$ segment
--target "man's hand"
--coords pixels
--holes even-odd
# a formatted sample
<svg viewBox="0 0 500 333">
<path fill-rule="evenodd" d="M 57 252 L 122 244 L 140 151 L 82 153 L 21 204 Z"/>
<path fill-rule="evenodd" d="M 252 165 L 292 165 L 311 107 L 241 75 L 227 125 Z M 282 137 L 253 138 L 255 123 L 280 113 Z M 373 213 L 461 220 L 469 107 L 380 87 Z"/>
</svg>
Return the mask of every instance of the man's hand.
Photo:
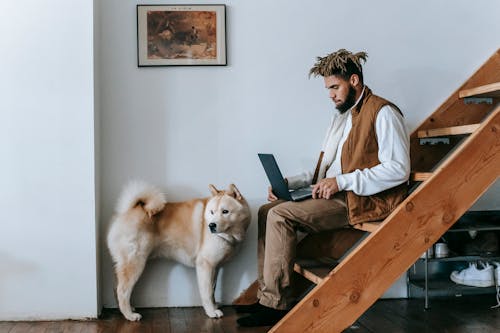
<svg viewBox="0 0 500 333">
<path fill-rule="evenodd" d="M 322 199 L 320 198 L 328 199 L 332 198 L 335 193 L 339 192 L 338 184 L 337 183 L 336 178 L 324 178 L 315 185 L 314 186 L 312 191 L 312 195 L 313 199 Z"/>
<path fill-rule="evenodd" d="M 270 185 L 268 188 L 268 196 L 267 200 L 271 202 L 276 201 L 278 199 L 274 193 L 273 194 L 272 188 Z"/>
</svg>

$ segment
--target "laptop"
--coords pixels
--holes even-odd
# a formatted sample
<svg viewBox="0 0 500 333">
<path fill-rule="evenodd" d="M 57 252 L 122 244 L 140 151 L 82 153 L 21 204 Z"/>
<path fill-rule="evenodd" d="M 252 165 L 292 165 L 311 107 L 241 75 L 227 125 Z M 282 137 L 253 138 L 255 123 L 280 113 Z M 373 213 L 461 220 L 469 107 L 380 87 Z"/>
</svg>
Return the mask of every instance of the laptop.
<svg viewBox="0 0 500 333">
<path fill-rule="evenodd" d="M 306 199 L 312 197 L 312 187 L 309 186 L 302 188 L 294 190 L 289 190 L 287 184 L 284 179 L 275 159 L 273 154 L 265 154 L 259 153 L 258 155 L 267 176 L 272 187 L 274 194 L 280 199 L 291 201 L 298 201 Z"/>
</svg>

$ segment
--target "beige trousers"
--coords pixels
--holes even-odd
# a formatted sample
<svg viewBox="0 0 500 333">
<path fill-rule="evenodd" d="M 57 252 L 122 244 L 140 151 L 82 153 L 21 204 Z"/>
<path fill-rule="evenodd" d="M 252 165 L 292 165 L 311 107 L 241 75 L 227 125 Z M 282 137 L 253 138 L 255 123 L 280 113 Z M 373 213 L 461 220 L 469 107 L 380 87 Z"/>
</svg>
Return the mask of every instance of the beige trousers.
<svg viewBox="0 0 500 333">
<path fill-rule="evenodd" d="M 343 228 L 349 225 L 348 220 L 346 206 L 343 193 L 337 193 L 333 199 L 310 199 L 298 202 L 278 200 L 260 207 L 258 214 L 258 273 L 259 289 L 258 294 L 259 302 L 263 305 L 277 309 L 286 309 L 290 308 L 292 300 L 290 296 L 291 292 L 290 288 L 296 252 L 297 238 L 297 230 L 305 231 L 309 233 L 315 233 L 323 231 Z"/>
</svg>

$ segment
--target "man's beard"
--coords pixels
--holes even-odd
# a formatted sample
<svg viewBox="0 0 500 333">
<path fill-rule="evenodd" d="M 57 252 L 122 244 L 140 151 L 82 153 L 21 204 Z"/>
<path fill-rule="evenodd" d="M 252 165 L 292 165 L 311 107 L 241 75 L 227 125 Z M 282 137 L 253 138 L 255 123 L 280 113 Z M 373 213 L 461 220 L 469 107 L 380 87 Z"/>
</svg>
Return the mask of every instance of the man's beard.
<svg viewBox="0 0 500 333">
<path fill-rule="evenodd" d="M 349 91 L 347 96 L 345 102 L 337 106 L 336 107 L 337 110 L 342 114 L 348 111 L 355 103 L 355 98 L 356 92 L 354 88 L 350 85 L 349 87 Z"/>
</svg>

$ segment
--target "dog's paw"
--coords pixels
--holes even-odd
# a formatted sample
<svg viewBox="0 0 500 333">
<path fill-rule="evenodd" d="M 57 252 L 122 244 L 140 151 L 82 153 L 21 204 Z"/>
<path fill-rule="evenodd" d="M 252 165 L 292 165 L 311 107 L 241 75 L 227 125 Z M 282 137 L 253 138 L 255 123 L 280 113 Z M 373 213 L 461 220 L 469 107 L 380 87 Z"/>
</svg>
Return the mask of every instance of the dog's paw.
<svg viewBox="0 0 500 333">
<path fill-rule="evenodd" d="M 142 316 L 138 313 L 131 313 L 129 314 L 123 316 L 125 316 L 127 320 L 132 321 L 137 321 L 141 320 Z"/>
<path fill-rule="evenodd" d="M 206 314 L 211 318 L 219 318 L 223 317 L 223 312 L 221 310 L 217 309 L 216 309 L 212 311 L 206 311 Z"/>
</svg>

